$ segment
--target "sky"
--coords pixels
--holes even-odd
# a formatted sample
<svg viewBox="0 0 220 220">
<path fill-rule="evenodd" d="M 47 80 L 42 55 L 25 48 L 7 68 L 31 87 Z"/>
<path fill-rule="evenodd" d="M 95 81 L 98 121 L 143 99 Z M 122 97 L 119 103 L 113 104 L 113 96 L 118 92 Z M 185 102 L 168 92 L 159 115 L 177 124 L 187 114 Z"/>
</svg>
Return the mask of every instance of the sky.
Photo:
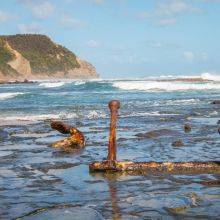
<svg viewBox="0 0 220 220">
<path fill-rule="evenodd" d="M 46 34 L 54 41 L 66 47 L 72 51 L 78 56 L 92 63 L 103 78 L 143 77 L 163 75 L 199 75 L 204 72 L 208 72 L 216 74 L 220 74 L 220 0 L 61 0 L 0 0 L 0 35 L 7 35 L 25 33 L 33 33 Z"/>
</svg>

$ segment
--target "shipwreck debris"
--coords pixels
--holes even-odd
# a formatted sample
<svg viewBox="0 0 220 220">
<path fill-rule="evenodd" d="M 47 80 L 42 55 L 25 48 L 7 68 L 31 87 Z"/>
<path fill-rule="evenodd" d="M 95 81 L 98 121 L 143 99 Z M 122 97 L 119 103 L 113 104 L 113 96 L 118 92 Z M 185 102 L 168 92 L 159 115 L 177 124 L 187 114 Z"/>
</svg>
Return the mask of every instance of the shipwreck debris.
<svg viewBox="0 0 220 220">
<path fill-rule="evenodd" d="M 59 148 L 67 149 L 76 148 L 83 148 L 85 145 L 85 138 L 82 132 L 80 131 L 76 128 L 66 124 L 60 121 L 52 121 L 51 124 L 51 128 L 52 128 L 58 131 L 63 134 L 70 134 L 70 137 L 68 137 L 62 140 L 54 142 L 52 145 L 52 147 Z"/>
<path fill-rule="evenodd" d="M 145 162 L 120 161 L 116 160 L 117 147 L 116 144 L 116 128 L 117 122 L 118 110 L 120 106 L 120 102 L 115 100 L 109 102 L 109 106 L 111 114 L 110 128 L 110 132 L 108 150 L 108 155 L 106 160 L 99 162 L 92 162 L 89 166 L 91 172 L 98 172 L 96 171 L 105 172 L 125 172 L 129 174 L 134 174 L 161 173 L 184 174 L 207 173 L 220 173 L 220 161 L 215 161 L 199 162 L 195 161 L 183 162 L 157 162 L 153 161 Z"/>
</svg>

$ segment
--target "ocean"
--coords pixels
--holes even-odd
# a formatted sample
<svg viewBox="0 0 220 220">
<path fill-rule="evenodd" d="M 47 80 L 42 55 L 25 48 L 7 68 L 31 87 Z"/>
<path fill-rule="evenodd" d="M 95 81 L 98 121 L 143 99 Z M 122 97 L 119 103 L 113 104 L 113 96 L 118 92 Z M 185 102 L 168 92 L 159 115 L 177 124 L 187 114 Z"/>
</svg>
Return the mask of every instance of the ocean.
<svg viewBox="0 0 220 220">
<path fill-rule="evenodd" d="M 220 137 L 218 131 L 220 124 L 220 110 L 219 105 L 210 104 L 215 100 L 220 100 L 220 76 L 208 74 L 203 74 L 195 77 L 183 76 L 168 76 L 122 79 L 66 80 L 40 81 L 28 84 L 0 84 L 0 218 L 9 219 L 28 216 L 43 209 L 57 208 L 63 206 L 76 206 L 92 208 L 99 212 L 106 219 L 190 219 L 198 217 L 204 219 L 217 219 L 220 215 L 220 193 L 219 186 L 207 186 L 200 183 L 204 181 L 219 180 L 220 176 L 216 174 L 176 175 L 154 174 L 135 176 L 113 174 L 109 175 L 89 173 L 88 166 L 91 162 L 104 160 L 107 155 L 109 128 L 109 115 L 108 102 L 113 99 L 119 100 L 121 104 L 117 130 L 118 160 L 147 161 L 207 161 L 220 160 Z M 67 152 L 52 148 L 50 144 L 65 137 L 65 136 L 50 128 L 50 119 L 61 120 L 76 127 L 84 133 L 86 138 L 86 145 L 85 149 Z M 162 133 L 155 137 L 140 138 L 140 134 L 161 129 L 169 130 L 167 134 Z M 173 147 L 172 142 L 180 140 L 184 143 L 182 147 Z M 184 124 L 189 124 L 192 129 L 190 133 L 184 133 Z"/>
</svg>

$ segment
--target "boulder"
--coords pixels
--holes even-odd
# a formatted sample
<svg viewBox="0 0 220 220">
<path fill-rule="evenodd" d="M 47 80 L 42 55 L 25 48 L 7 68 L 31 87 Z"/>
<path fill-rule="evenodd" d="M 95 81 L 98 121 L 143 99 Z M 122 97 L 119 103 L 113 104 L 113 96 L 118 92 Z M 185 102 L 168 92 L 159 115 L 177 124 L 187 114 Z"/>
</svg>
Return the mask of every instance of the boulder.
<svg viewBox="0 0 220 220">
<path fill-rule="evenodd" d="M 182 140 L 176 140 L 178 141 L 174 141 L 172 144 L 173 147 L 179 147 L 184 146 L 184 144 Z"/>
<path fill-rule="evenodd" d="M 220 100 L 215 100 L 210 103 L 212 104 L 220 104 Z"/>
<path fill-rule="evenodd" d="M 189 124 L 185 124 L 184 127 L 184 129 L 185 133 L 189 133 L 191 130 L 191 126 Z"/>
</svg>

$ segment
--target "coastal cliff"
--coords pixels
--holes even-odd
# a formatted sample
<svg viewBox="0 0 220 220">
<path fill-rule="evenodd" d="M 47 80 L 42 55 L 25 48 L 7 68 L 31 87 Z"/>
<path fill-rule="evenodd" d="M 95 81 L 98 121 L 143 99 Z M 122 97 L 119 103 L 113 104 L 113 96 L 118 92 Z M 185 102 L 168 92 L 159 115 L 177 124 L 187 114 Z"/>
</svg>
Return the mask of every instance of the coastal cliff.
<svg viewBox="0 0 220 220">
<path fill-rule="evenodd" d="M 48 79 L 64 78 L 79 79 L 83 79 L 98 78 L 98 75 L 94 66 L 86 61 L 82 60 L 78 57 L 72 52 L 66 48 L 53 42 L 50 38 L 44 35 L 32 34 L 17 34 L 19 35 L 0 36 L 0 81 L 22 80 L 27 79 L 27 80 Z"/>
</svg>

